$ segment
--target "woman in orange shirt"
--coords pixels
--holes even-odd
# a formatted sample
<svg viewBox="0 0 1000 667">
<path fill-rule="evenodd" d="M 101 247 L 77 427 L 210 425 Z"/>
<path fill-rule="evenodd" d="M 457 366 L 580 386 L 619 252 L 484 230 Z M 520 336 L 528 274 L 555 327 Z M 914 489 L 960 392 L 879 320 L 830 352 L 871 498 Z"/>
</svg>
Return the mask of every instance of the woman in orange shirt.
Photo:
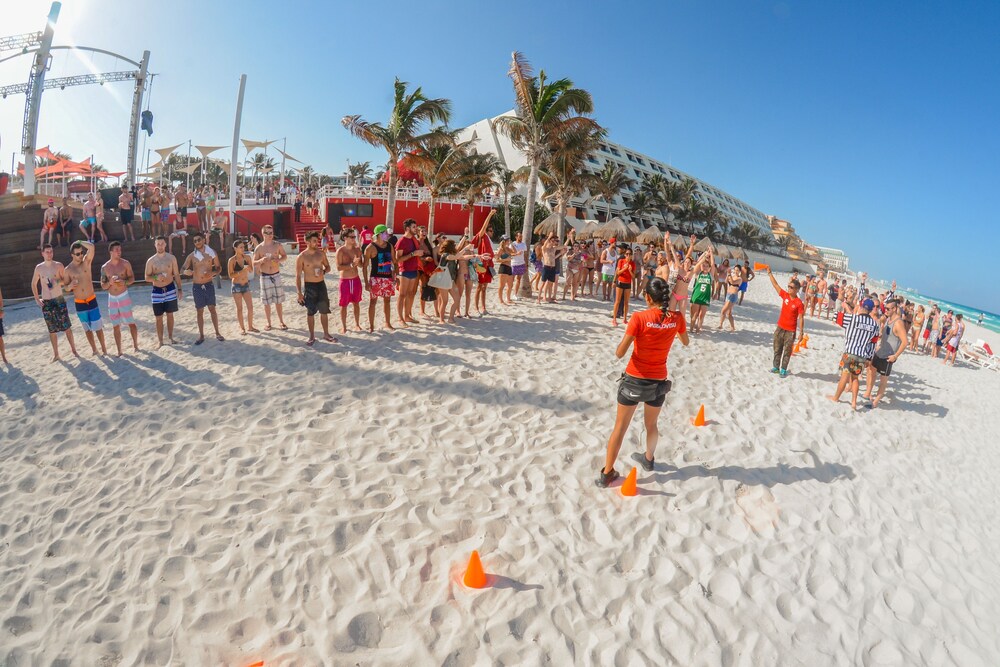
<svg viewBox="0 0 1000 667">
<path fill-rule="evenodd" d="M 606 460 L 597 480 L 597 486 L 605 488 L 619 477 L 614 465 L 630 422 L 639 403 L 644 403 L 644 421 L 646 432 L 646 444 L 645 455 L 637 452 L 633 456 L 647 472 L 654 468 L 654 453 L 658 438 L 657 419 L 671 384 L 667 377 L 667 357 L 675 337 L 679 337 L 684 346 L 690 344 L 682 312 L 669 310 L 671 291 L 667 282 L 661 278 L 652 278 L 647 285 L 644 294 L 648 309 L 632 315 L 623 338 L 616 349 L 616 358 L 621 358 L 632 348 L 629 362 L 620 382 L 617 398 L 618 404 L 616 422 L 607 445 Z"/>
<path fill-rule="evenodd" d="M 613 326 L 618 327 L 618 316 L 621 315 L 624 321 L 628 322 L 629 297 L 635 271 L 635 264 L 632 258 L 632 253 L 631 249 L 626 249 L 617 263 L 615 277 L 615 285 L 616 297 L 613 312 Z"/>
</svg>

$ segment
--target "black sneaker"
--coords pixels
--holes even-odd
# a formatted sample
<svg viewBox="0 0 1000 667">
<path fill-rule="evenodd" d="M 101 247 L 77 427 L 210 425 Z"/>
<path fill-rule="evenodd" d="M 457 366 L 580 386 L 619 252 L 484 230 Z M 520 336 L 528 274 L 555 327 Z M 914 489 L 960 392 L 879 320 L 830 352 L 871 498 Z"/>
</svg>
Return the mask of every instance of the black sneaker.
<svg viewBox="0 0 1000 667">
<path fill-rule="evenodd" d="M 619 475 L 614 468 L 610 472 L 606 473 L 602 469 L 599 473 L 599 477 L 596 481 L 596 485 L 601 488 L 607 488 L 612 483 L 619 478 Z"/>
<path fill-rule="evenodd" d="M 655 464 L 655 460 L 650 460 L 646 459 L 645 454 L 641 452 L 636 452 L 632 454 L 632 458 L 639 463 L 645 472 L 650 472 L 654 470 Z"/>
</svg>

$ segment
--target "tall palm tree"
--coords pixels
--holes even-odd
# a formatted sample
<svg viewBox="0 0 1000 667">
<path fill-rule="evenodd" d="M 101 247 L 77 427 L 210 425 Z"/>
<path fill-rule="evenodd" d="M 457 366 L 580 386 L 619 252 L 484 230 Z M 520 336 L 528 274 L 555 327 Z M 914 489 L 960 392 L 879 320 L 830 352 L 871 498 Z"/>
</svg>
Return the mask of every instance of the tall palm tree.
<svg viewBox="0 0 1000 667">
<path fill-rule="evenodd" d="M 433 237 L 435 210 L 435 202 L 442 194 L 454 189 L 462 182 L 464 161 L 470 152 L 471 142 L 456 142 L 457 132 L 438 127 L 433 134 L 433 140 L 413 151 L 407 152 L 403 158 L 403 165 L 421 174 L 424 184 L 429 190 L 428 236 Z M 448 137 L 446 142 L 437 137 Z"/>
<path fill-rule="evenodd" d="M 647 213 L 655 212 L 659 212 L 659 208 L 651 198 L 647 192 L 641 190 L 629 198 L 626 202 L 626 212 L 631 216 L 641 216 Z"/>
<path fill-rule="evenodd" d="M 563 226 L 569 201 L 586 190 L 598 187 L 599 180 L 596 175 L 584 173 L 583 168 L 586 159 L 606 135 L 606 131 L 595 124 L 591 126 L 583 126 L 561 133 L 552 143 L 539 174 L 548 189 L 544 195 L 546 199 L 555 199 L 558 216 L 557 235 L 562 240 L 565 231 Z"/>
<path fill-rule="evenodd" d="M 387 151 L 389 176 L 386 226 L 392 230 L 398 172 L 397 164 L 403 153 L 413 150 L 432 139 L 422 132 L 424 127 L 436 122 L 446 124 L 450 120 L 451 102 L 443 98 L 432 99 L 425 97 L 420 86 L 411 92 L 406 91 L 408 84 L 396 78 L 394 85 L 394 104 L 386 125 L 365 120 L 359 115 L 343 116 L 342 124 L 352 135 L 373 146 L 380 147 Z"/>
<path fill-rule="evenodd" d="M 496 120 L 495 125 L 525 156 L 530 169 L 527 184 L 527 195 L 523 230 L 525 242 L 530 243 L 533 232 L 533 219 L 539 170 L 552 142 L 562 134 L 574 128 L 597 125 L 593 120 L 582 115 L 593 113 L 593 101 L 589 92 L 573 87 L 572 81 L 566 78 L 549 81 L 543 69 L 536 77 L 526 58 L 520 52 L 514 52 L 508 73 L 513 83 L 515 102 L 514 116 L 504 116 Z M 530 281 L 522 281 L 522 295 L 528 298 L 531 294 Z"/>
<path fill-rule="evenodd" d="M 743 222 L 739 223 L 732 231 L 732 236 L 738 245 L 746 249 L 756 249 L 759 245 L 762 239 L 762 235 L 760 229 L 755 225 L 749 222 Z"/>
<path fill-rule="evenodd" d="M 499 159 L 491 153 L 482 154 L 470 152 L 461 162 L 458 168 L 459 176 L 454 185 L 453 192 L 463 197 L 469 212 L 469 221 L 470 235 L 475 234 L 478 230 L 472 229 L 474 220 L 474 205 L 493 184 L 493 177 L 500 164 Z"/>
<path fill-rule="evenodd" d="M 590 190 L 595 197 L 604 199 L 607 204 L 607 212 L 605 222 L 611 219 L 611 209 L 613 198 L 623 190 L 635 184 L 635 180 L 627 175 L 626 167 L 610 162 L 606 162 L 602 170 L 598 173 Z"/>
<path fill-rule="evenodd" d="M 493 179 L 493 184 L 503 197 L 504 213 L 505 235 L 511 238 L 511 232 L 509 202 L 509 197 L 516 189 L 518 181 L 515 172 L 500 164 L 495 173 Z"/>
</svg>

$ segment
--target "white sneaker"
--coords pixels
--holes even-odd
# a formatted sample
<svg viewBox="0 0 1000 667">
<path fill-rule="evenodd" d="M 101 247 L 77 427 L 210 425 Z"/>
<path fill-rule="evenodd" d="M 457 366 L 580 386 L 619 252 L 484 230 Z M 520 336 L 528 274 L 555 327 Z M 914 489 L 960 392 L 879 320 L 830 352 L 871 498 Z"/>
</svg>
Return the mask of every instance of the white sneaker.
<svg viewBox="0 0 1000 667">
<path fill-rule="evenodd" d="M 519 297 L 515 295 L 511 297 L 512 302 L 513 301 L 520 301 Z"/>
</svg>

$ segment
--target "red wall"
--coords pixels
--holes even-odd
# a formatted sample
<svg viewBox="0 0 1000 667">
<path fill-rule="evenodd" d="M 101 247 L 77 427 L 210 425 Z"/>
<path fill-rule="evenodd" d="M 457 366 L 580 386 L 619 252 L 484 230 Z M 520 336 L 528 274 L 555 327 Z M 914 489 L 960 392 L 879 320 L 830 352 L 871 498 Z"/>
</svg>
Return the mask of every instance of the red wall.
<svg viewBox="0 0 1000 667">
<path fill-rule="evenodd" d="M 238 207 L 236 212 L 238 216 L 236 230 L 237 235 L 245 236 L 252 232 L 259 232 L 263 226 L 273 224 L 274 220 L 274 208 L 269 207 L 265 208 Z M 293 218 L 293 209 L 289 206 L 281 206 L 277 209 L 285 218 L 283 236 L 290 237 L 291 231 L 288 224 Z M 191 206 L 186 217 L 189 230 L 198 229 L 198 216 Z M 171 223 L 176 217 L 176 213 L 171 213 L 170 218 Z M 228 209 L 223 209 L 228 220 Z"/>
<path fill-rule="evenodd" d="M 387 200 L 344 197 L 342 198 L 325 198 L 329 220 L 329 204 L 372 204 L 374 214 L 370 217 L 341 217 L 342 226 L 360 229 L 366 225 L 371 229 L 386 222 Z M 435 205 L 434 232 L 460 236 L 468 225 L 469 212 L 462 204 L 444 203 Z M 404 201 L 395 201 L 393 231 L 401 232 L 403 220 L 413 218 L 419 225 L 427 226 L 430 209 L 426 202 Z M 475 233 L 486 218 L 492 208 L 476 205 L 473 216 Z"/>
</svg>

